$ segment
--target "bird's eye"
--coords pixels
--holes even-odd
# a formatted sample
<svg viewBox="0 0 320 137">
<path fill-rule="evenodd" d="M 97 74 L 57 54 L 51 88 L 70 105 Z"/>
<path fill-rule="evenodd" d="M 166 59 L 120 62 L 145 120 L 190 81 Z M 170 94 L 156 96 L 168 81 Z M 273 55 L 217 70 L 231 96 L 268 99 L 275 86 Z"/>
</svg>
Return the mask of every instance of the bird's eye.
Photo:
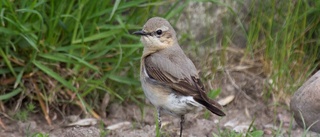
<svg viewBox="0 0 320 137">
<path fill-rule="evenodd" d="M 157 35 L 161 35 L 162 34 L 162 30 L 157 30 L 156 33 Z"/>
</svg>

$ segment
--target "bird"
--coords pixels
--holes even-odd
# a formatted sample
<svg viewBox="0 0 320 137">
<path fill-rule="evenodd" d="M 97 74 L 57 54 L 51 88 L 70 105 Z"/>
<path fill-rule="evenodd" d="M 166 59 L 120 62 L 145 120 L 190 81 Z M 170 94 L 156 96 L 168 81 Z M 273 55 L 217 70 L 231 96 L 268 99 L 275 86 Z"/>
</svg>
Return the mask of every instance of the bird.
<svg viewBox="0 0 320 137">
<path fill-rule="evenodd" d="M 142 30 L 133 32 L 133 34 L 141 36 L 140 40 L 144 47 L 141 59 L 140 72 L 140 80 L 143 91 L 146 97 L 157 109 L 158 121 L 158 126 L 161 130 L 161 114 L 168 114 L 176 117 L 180 117 L 180 137 L 182 136 L 183 126 L 185 119 L 185 114 L 204 108 L 219 116 L 226 116 L 221 105 L 207 96 L 205 90 L 204 86 L 201 81 L 194 63 L 187 57 L 179 45 L 175 31 L 171 25 L 166 19 L 159 17 L 151 17 L 144 25 Z"/>
</svg>

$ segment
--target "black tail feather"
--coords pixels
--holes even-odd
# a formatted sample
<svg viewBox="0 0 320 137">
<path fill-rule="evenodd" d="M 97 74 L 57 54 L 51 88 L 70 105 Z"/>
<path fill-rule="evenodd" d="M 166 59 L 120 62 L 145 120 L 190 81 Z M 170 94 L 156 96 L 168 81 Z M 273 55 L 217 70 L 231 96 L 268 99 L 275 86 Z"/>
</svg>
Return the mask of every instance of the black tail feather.
<svg viewBox="0 0 320 137">
<path fill-rule="evenodd" d="M 204 106 L 210 111 L 215 114 L 219 116 L 223 116 L 227 115 L 222 111 L 222 108 L 217 102 L 210 100 L 211 102 L 209 103 L 204 100 L 195 98 L 195 100 Z"/>
</svg>

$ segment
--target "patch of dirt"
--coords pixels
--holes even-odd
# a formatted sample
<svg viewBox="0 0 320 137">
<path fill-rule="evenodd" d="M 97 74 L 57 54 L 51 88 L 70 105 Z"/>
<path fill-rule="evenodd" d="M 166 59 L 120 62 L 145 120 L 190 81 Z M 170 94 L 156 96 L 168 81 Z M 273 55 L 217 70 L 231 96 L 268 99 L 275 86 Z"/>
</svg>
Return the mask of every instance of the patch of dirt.
<svg viewBox="0 0 320 137">
<path fill-rule="evenodd" d="M 183 134 L 185 136 L 212 136 L 212 133 L 218 134 L 218 129 L 236 129 L 240 130 L 241 128 L 246 131 L 246 128 L 249 126 L 253 119 L 252 117 L 248 116 L 247 111 L 251 114 L 253 109 L 255 111 L 261 110 L 257 104 L 256 107 L 247 107 L 248 110 L 239 107 L 234 103 L 231 104 L 225 108 L 227 116 L 222 118 L 212 115 L 206 120 L 203 116 L 203 111 L 196 114 L 186 114 L 186 121 Z M 9 122 L 5 119 L 6 130 L 0 129 L 0 136 L 15 137 L 31 135 L 37 132 L 46 133 L 53 137 L 76 137 L 99 136 L 101 131 L 98 125 L 86 127 L 63 127 L 60 125 L 55 125 L 51 127 L 48 126 L 44 119 L 43 120 L 31 120 L 27 122 Z M 134 136 L 138 137 L 155 136 L 155 128 L 154 109 L 148 105 L 145 109 L 146 113 L 142 121 L 139 115 L 134 116 L 134 113 L 129 113 L 128 110 L 139 110 L 139 108 L 133 105 L 129 105 L 118 109 L 127 109 L 126 113 L 119 113 L 119 111 L 112 114 L 117 114 L 117 118 L 109 117 L 103 121 L 111 125 L 126 121 L 130 122 L 130 125 L 126 125 L 111 131 L 106 135 L 117 137 Z M 265 131 L 265 136 L 273 136 L 273 132 L 281 128 L 281 134 L 288 137 L 289 131 L 289 126 L 288 122 L 292 121 L 290 113 L 289 114 L 285 109 L 276 115 L 277 117 L 274 122 L 274 118 L 267 115 L 268 111 L 265 110 L 255 114 L 255 121 L 254 126 L 258 129 Z M 164 135 L 171 136 L 177 136 L 179 133 L 179 118 L 163 115 L 163 121 L 164 125 L 162 129 Z M 298 127 L 294 127 L 290 134 L 292 136 L 300 136 L 303 134 L 303 130 Z M 284 124 L 280 128 L 280 120 Z M 309 132 L 309 136 L 317 134 Z M 244 106 L 250 106 L 250 105 L 244 103 Z M 38 116 L 42 119 L 44 117 Z M 241 101 L 237 102 L 242 104 Z"/>
</svg>

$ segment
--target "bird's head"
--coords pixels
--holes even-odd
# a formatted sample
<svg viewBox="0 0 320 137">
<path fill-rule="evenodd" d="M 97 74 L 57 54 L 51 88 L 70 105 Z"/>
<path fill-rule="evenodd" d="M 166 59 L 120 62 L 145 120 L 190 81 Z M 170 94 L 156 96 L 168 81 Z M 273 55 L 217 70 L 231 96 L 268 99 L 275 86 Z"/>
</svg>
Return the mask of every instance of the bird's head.
<svg viewBox="0 0 320 137">
<path fill-rule="evenodd" d="M 170 24 L 166 19 L 158 17 L 153 17 L 146 22 L 141 31 L 137 31 L 132 34 L 140 35 L 141 37 L 141 41 L 143 44 L 145 48 L 153 49 L 156 50 L 165 48 L 171 46 L 177 41 L 176 34 L 176 33 Z"/>
</svg>

